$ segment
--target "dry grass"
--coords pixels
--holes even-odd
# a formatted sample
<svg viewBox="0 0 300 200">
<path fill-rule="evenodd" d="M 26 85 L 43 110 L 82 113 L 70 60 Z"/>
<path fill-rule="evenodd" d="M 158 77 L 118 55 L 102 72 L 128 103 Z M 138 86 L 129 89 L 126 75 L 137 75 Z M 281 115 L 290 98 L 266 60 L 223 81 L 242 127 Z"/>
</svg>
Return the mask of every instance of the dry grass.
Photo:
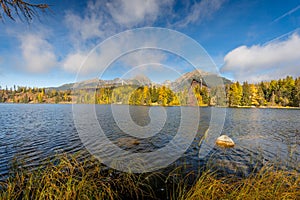
<svg viewBox="0 0 300 200">
<path fill-rule="evenodd" d="M 111 169 L 111 171 L 103 170 L 103 166 L 98 162 L 93 162 L 92 160 L 80 162 L 74 157 L 65 156 L 60 156 L 57 160 L 50 162 L 45 168 L 31 172 L 16 167 L 7 181 L 0 183 L 2 188 L 0 192 L 0 199 L 61 199 L 65 200 L 74 199 L 121 199 L 121 197 L 126 197 L 132 199 L 136 199 L 139 197 L 152 198 L 153 194 L 152 188 L 148 184 L 149 177 L 139 175 L 124 173 L 117 173 Z"/>
<path fill-rule="evenodd" d="M 216 174 L 208 171 L 204 173 L 193 187 L 188 193 L 184 195 L 184 199 L 190 200 L 199 199 L 236 199 L 251 200 L 268 199 L 272 200 L 293 199 L 300 199 L 300 177 L 298 172 L 291 172 L 275 170 L 271 167 L 270 169 L 265 167 L 259 171 L 259 173 L 250 175 L 248 178 L 238 179 L 235 177 L 229 177 L 217 178 Z"/>
<path fill-rule="evenodd" d="M 300 195 L 300 182 L 299 173 L 276 170 L 272 168 L 263 168 L 259 173 L 253 174 L 249 178 L 226 177 L 221 178 L 215 173 L 208 171 L 202 173 L 193 187 L 189 187 L 193 173 L 183 177 L 178 168 L 165 177 L 160 174 L 154 173 L 136 175 L 138 174 L 119 173 L 113 170 L 103 170 L 103 165 L 90 159 L 79 163 L 78 158 L 65 155 L 59 157 L 53 161 L 49 161 L 47 166 L 42 169 L 30 172 L 16 167 L 7 181 L 1 182 L 0 199 L 62 199 L 66 200 L 73 199 L 157 199 L 162 198 L 161 194 L 156 194 L 157 190 L 153 187 L 153 180 L 160 179 L 159 184 L 163 184 L 161 188 L 165 188 L 165 197 L 172 199 L 239 199 L 247 200 L 250 199 L 299 199 Z"/>
</svg>

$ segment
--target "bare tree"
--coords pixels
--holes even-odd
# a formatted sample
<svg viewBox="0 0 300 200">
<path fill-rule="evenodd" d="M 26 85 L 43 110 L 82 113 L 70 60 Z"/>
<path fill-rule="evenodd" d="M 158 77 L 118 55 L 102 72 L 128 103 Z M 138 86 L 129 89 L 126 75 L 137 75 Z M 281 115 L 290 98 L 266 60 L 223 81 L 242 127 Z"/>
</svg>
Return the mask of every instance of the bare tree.
<svg viewBox="0 0 300 200">
<path fill-rule="evenodd" d="M 15 15 L 19 17 L 21 20 L 24 19 L 29 22 L 33 17 L 38 15 L 38 12 L 36 11 L 44 11 L 49 8 L 49 5 L 47 4 L 34 4 L 20 0 L 0 0 L 0 4 L 2 9 L 2 13 L 0 10 L 0 19 L 3 19 L 4 15 L 8 16 L 10 19 L 15 20 Z"/>
</svg>

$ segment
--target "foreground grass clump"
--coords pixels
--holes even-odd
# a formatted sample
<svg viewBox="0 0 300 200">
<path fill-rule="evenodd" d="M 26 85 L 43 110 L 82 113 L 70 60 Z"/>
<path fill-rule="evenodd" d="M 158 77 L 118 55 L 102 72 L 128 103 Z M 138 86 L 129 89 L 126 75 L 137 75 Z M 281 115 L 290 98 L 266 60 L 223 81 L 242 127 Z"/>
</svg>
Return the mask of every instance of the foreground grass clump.
<svg viewBox="0 0 300 200">
<path fill-rule="evenodd" d="M 198 180 L 196 184 L 191 188 L 187 194 L 185 194 L 183 199 L 191 200 L 202 199 L 244 199 L 248 200 L 268 199 L 272 200 L 293 199 L 300 199 L 300 177 L 298 172 L 292 172 L 275 170 L 271 167 L 270 169 L 265 167 L 258 172 L 260 173 L 253 174 L 246 178 L 227 177 L 217 178 L 216 174 L 209 172 L 205 172 Z"/>
<path fill-rule="evenodd" d="M 103 165 L 95 160 L 88 160 L 81 162 L 75 157 L 70 157 L 65 155 L 59 157 L 53 161 L 49 161 L 48 166 L 42 169 L 30 172 L 26 170 L 18 168 L 14 169 L 7 181 L 0 183 L 0 199 L 61 199 L 67 200 L 72 199 L 120 199 L 121 197 L 132 199 L 136 199 L 140 196 L 144 196 L 146 198 L 152 198 L 153 192 L 148 183 L 149 176 L 143 176 L 125 173 L 116 174 L 114 170 L 103 170 Z"/>
<path fill-rule="evenodd" d="M 300 195 L 300 175 L 296 172 L 275 170 L 272 168 L 264 168 L 258 173 L 253 174 L 247 178 L 227 177 L 221 177 L 215 172 L 206 171 L 199 177 L 194 185 L 190 187 L 194 174 L 182 175 L 179 169 L 175 169 L 166 176 L 156 173 L 135 175 L 137 174 L 119 173 L 113 170 L 104 170 L 104 166 L 100 163 L 92 159 L 81 161 L 76 157 L 64 155 L 52 161 L 47 162 L 47 166 L 39 170 L 35 170 L 30 172 L 21 168 L 16 167 L 6 182 L 0 182 L 0 199 L 62 199 L 66 200 L 71 199 L 175 199 L 234 199 L 299 199 Z"/>
</svg>

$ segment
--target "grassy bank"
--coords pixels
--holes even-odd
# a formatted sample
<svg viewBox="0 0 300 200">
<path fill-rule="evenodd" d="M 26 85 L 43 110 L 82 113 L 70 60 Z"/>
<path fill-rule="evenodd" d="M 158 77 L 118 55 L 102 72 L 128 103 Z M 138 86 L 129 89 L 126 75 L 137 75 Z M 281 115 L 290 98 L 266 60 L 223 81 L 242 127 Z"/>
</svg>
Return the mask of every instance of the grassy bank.
<svg viewBox="0 0 300 200">
<path fill-rule="evenodd" d="M 175 170 L 167 176 L 158 173 L 144 174 L 138 174 L 119 173 L 113 170 L 103 170 L 103 165 L 92 160 L 88 160 L 79 162 L 78 159 L 64 155 L 48 163 L 43 169 L 35 170 L 32 172 L 17 167 L 12 171 L 8 180 L 1 183 L 0 199 L 159 199 L 168 197 L 170 199 L 274 199 L 296 199 L 300 197 L 300 178 L 299 173 L 295 172 L 279 171 L 272 168 L 262 168 L 259 173 L 253 174 L 246 178 L 228 177 L 220 177 L 215 173 L 208 171 L 203 172 L 194 185 L 190 188 L 190 175 L 183 177 Z"/>
</svg>

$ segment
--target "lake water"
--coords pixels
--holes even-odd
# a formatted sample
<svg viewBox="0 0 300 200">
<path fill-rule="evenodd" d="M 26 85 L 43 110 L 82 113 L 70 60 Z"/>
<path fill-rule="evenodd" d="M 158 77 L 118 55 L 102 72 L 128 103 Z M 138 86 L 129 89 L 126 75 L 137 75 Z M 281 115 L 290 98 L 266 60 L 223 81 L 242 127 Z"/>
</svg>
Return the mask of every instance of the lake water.
<svg viewBox="0 0 300 200">
<path fill-rule="evenodd" d="M 228 173 L 241 174 L 248 174 L 254 169 L 270 163 L 277 163 L 279 167 L 300 169 L 300 110 L 284 109 L 250 109 L 216 108 L 199 108 L 199 124 L 196 128 L 197 132 L 187 149 L 169 168 L 182 165 L 186 171 L 196 170 L 209 163 L 223 169 Z M 23 161 L 26 167 L 37 168 L 45 162 L 49 157 L 65 152 L 73 153 L 85 150 L 74 123 L 72 105 L 36 104 L 0 104 L 0 178 L 5 178 L 9 171 L 13 158 Z M 146 131 L 159 130 L 157 134 L 139 139 L 138 144 L 130 145 L 121 142 L 120 138 L 136 138 L 129 135 L 120 127 L 120 123 L 126 128 L 126 120 L 116 122 L 110 105 L 96 105 L 96 115 L 100 125 L 108 139 L 125 151 L 133 153 L 143 153 L 152 152 L 164 147 L 174 138 L 180 128 L 182 109 L 188 112 L 191 107 L 160 107 L 130 106 L 129 110 L 132 120 L 136 126 L 145 127 L 151 123 L 150 117 L 159 119 L 163 114 L 166 118 L 164 123 L 156 122 L 158 128 L 153 124 Z M 198 155 L 202 147 L 199 143 L 210 125 L 210 123 L 214 123 L 211 127 L 215 126 L 221 128 L 222 132 L 216 135 L 224 134 L 229 135 L 236 143 L 235 148 L 225 149 L 215 146 L 211 146 Z M 220 117 L 219 113 L 226 113 L 224 127 L 222 128 L 222 118 L 211 122 L 213 112 L 217 113 L 216 118 Z M 158 158 L 154 156 L 147 158 L 147 162 L 157 162 Z M 95 105 L 80 105 L 83 111 Z M 189 124 L 186 123 L 182 131 L 189 132 Z M 126 106 L 118 105 L 117 110 L 122 111 Z M 188 116 L 191 122 L 195 122 L 195 116 Z M 108 153 L 112 155 L 117 152 L 107 149 Z M 90 155 L 85 153 L 87 160 Z M 171 155 L 173 152 L 163 152 Z M 133 127 L 129 125 L 128 130 Z M 93 142 L 93 138 L 88 142 Z M 186 138 L 181 138 L 182 142 Z M 162 109 L 165 109 L 162 115 Z"/>
</svg>

